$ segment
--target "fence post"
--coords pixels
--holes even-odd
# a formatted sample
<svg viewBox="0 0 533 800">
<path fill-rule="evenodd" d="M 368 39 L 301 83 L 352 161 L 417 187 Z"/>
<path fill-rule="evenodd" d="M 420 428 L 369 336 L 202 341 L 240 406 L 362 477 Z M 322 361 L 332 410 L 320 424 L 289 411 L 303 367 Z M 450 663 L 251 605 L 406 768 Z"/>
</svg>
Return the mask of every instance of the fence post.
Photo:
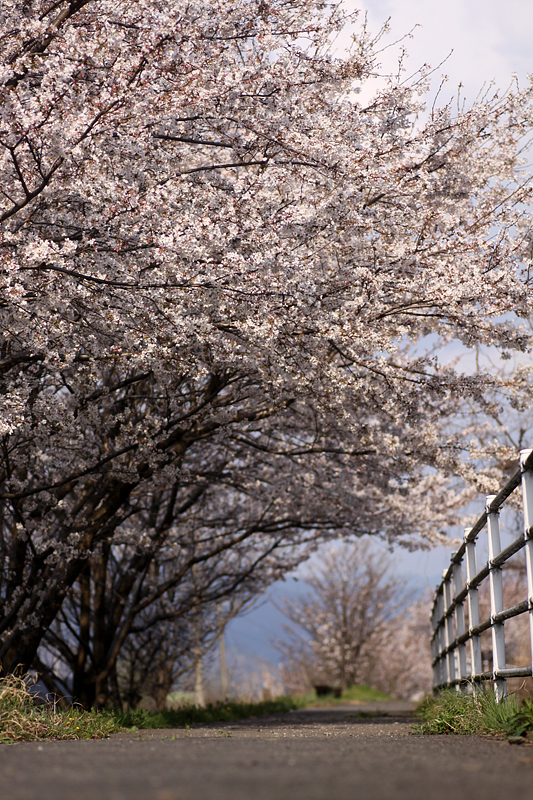
<svg viewBox="0 0 533 800">
<path fill-rule="evenodd" d="M 440 683 L 440 655 L 439 632 L 437 625 L 437 621 L 439 617 L 439 608 L 438 597 L 437 597 L 432 611 L 431 622 L 434 635 L 431 642 L 431 646 L 433 659 L 433 687 L 436 688 Z"/>
<path fill-rule="evenodd" d="M 471 670 L 472 686 L 474 694 L 478 691 L 479 687 L 476 681 L 476 677 L 482 673 L 482 659 L 480 635 L 471 633 L 479 624 L 479 600 L 477 587 L 471 586 L 471 582 L 477 573 L 476 546 L 476 542 L 468 539 L 470 528 L 465 528 L 466 566 L 468 594 L 469 630 L 470 630 Z"/>
<path fill-rule="evenodd" d="M 489 495 L 486 499 L 486 505 L 488 532 L 489 556 L 489 573 L 490 593 L 493 664 L 494 682 L 496 701 L 500 702 L 506 695 L 506 679 L 497 675 L 499 670 L 505 669 L 505 635 L 503 622 L 496 623 L 494 619 L 496 614 L 504 610 L 503 599 L 502 568 L 494 565 L 493 560 L 501 551 L 499 520 L 499 511 L 490 511 L 490 504 L 497 495 Z"/>
<path fill-rule="evenodd" d="M 524 534 L 526 541 L 525 549 L 526 563 L 529 618 L 530 632 L 531 658 L 533 663 L 533 471 L 525 469 L 525 462 L 533 450 L 528 449 L 520 451 L 520 464 L 522 475 L 522 486 L 524 521 Z"/>
<path fill-rule="evenodd" d="M 452 601 L 452 585 L 451 578 L 447 578 L 444 582 L 443 592 L 444 598 L 444 610 L 447 615 L 444 623 L 445 639 L 445 647 L 448 649 L 454 640 L 453 614 L 448 614 Z M 447 683 L 454 681 L 456 676 L 455 672 L 455 654 L 454 650 L 447 650 L 446 658 L 447 668 Z M 447 569 L 442 576 L 446 573 Z"/>
<path fill-rule="evenodd" d="M 455 625 L 457 638 L 461 637 L 465 632 L 465 619 L 464 602 L 456 604 L 455 611 Z M 461 563 L 454 562 L 452 575 L 453 579 L 453 596 L 455 600 L 463 588 L 463 580 Z M 458 665 L 459 677 L 462 681 L 467 676 L 466 653 L 466 645 L 464 642 L 458 645 Z M 463 692 L 467 690 L 467 685 L 461 682 L 460 687 Z M 452 560 L 456 554 L 452 552 Z"/>
<path fill-rule="evenodd" d="M 443 654 L 445 646 L 445 624 L 441 623 L 438 627 L 437 632 L 437 642 L 439 661 L 438 659 L 439 677 L 440 675 L 439 685 L 444 685 L 447 681 L 447 663 L 446 658 Z M 437 600 L 437 618 L 441 619 L 444 613 L 444 596 L 443 592 L 440 592 Z"/>
</svg>

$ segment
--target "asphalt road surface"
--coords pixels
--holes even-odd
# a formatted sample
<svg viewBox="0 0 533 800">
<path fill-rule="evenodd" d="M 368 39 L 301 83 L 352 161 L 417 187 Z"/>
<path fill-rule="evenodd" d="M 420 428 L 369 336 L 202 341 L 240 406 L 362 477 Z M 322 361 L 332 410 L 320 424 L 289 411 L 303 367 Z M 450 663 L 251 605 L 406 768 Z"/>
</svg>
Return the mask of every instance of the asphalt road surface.
<svg viewBox="0 0 533 800">
<path fill-rule="evenodd" d="M 5 800 L 533 800 L 533 745 L 511 746 L 508 742 L 472 737 L 414 735 L 408 706 L 399 704 L 364 704 L 292 712 L 243 722 L 196 726 L 192 728 L 118 734 L 107 740 L 28 743 L 0 746 L 0 799 Z M 360 716 L 385 711 L 387 716 Z"/>
</svg>

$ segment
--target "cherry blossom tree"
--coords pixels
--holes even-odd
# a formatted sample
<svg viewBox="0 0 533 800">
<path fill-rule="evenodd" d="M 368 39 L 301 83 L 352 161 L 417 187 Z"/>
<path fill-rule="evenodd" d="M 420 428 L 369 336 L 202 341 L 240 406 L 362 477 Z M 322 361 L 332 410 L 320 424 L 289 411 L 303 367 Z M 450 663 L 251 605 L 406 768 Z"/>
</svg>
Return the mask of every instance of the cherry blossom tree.
<svg viewBox="0 0 533 800">
<path fill-rule="evenodd" d="M 304 594 L 287 599 L 280 608 L 291 623 L 285 626 L 286 637 L 276 644 L 281 654 L 285 681 L 291 690 L 305 690 L 317 685 L 324 685 L 344 690 L 357 684 L 372 682 L 372 672 L 375 667 L 374 652 L 380 647 L 380 656 L 384 655 L 381 644 L 393 620 L 397 623 L 398 609 L 407 604 L 407 594 L 401 580 L 392 576 L 391 559 L 371 547 L 367 540 L 349 544 L 335 545 L 321 554 L 316 564 L 309 568 L 304 580 L 308 590 Z"/>
<path fill-rule="evenodd" d="M 134 617 L 178 587 L 195 565 L 226 554 L 242 579 L 223 581 L 213 596 L 231 594 L 259 564 L 257 590 L 295 564 L 320 537 L 372 533 L 400 542 L 434 538 L 457 512 L 467 488 L 444 492 L 450 475 L 467 476 L 469 427 L 449 427 L 464 403 L 495 404 L 498 391 L 514 397 L 530 390 L 528 372 L 506 382 L 460 371 L 437 360 L 438 347 L 453 342 L 494 345 L 504 352 L 528 349 L 531 335 L 519 322 L 530 314 L 530 188 L 521 153 L 532 123 L 531 88 L 487 96 L 462 113 L 435 107 L 425 123 L 417 123 L 428 81 L 422 72 L 411 83 L 392 80 L 367 103 L 359 103 L 357 89 L 378 72 L 374 43 L 365 29 L 355 34 L 351 54 L 333 59 L 329 43 L 346 22 L 340 10 L 313 0 L 171 0 L 4 0 L 0 13 L 0 381 L 0 530 L 0 659 L 4 672 L 33 665 L 46 632 L 104 549 L 127 547 L 130 566 L 108 655 L 110 665 L 131 632 Z M 177 556 L 180 567 L 160 580 L 144 580 L 161 551 Z M 195 533 L 193 551 L 183 542 Z"/>
</svg>

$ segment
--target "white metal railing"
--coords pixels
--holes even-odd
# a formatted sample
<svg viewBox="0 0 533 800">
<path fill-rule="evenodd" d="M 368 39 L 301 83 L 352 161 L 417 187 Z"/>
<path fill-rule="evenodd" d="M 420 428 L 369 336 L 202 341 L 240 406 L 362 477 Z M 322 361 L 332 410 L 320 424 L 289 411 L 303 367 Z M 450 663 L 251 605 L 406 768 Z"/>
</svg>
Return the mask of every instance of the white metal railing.
<svg viewBox="0 0 533 800">
<path fill-rule="evenodd" d="M 533 646 L 533 450 L 521 450 L 520 455 L 520 468 L 498 494 L 487 496 L 485 511 L 470 529 L 466 529 L 464 540 L 458 551 L 452 554 L 450 566 L 443 572 L 443 580 L 437 588 L 431 618 L 433 631 L 432 642 L 434 689 L 453 687 L 476 690 L 482 681 L 493 680 L 497 702 L 506 696 L 508 678 L 532 676 Z M 525 613 L 529 614 L 530 650 L 530 664 L 508 668 L 505 661 L 505 621 Z M 502 568 L 507 560 L 524 548 L 527 580 L 527 597 L 512 608 L 504 608 L 502 578 Z M 502 551 L 500 540 L 499 512 L 506 500 L 520 485 L 522 489 L 524 532 Z M 488 577 L 490 590 L 490 617 L 480 622 L 478 588 Z M 481 634 L 490 628 L 492 635 L 492 670 L 483 672 L 481 644 Z M 479 533 L 487 527 L 489 560 L 478 572 L 476 555 Z M 463 573 L 463 563 L 466 568 L 466 582 Z"/>
</svg>

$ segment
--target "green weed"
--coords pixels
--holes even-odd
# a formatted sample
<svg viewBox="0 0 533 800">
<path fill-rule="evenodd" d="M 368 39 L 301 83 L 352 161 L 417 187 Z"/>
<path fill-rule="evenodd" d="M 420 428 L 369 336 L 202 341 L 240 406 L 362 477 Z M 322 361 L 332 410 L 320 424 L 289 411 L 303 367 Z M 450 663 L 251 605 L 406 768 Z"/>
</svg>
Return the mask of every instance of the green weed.
<svg viewBox="0 0 533 800">
<path fill-rule="evenodd" d="M 533 699 L 528 698 L 523 700 L 521 706 L 511 720 L 512 728 L 512 735 L 517 736 L 524 736 L 528 735 L 528 738 L 533 739 Z"/>
<path fill-rule="evenodd" d="M 512 695 L 497 704 L 493 691 L 483 691 L 477 695 L 448 690 L 425 700 L 417 710 L 417 714 L 423 721 L 417 732 L 424 734 L 499 735 L 511 736 L 522 735 L 533 728 L 533 702 L 527 701 L 521 705 Z"/>
</svg>

